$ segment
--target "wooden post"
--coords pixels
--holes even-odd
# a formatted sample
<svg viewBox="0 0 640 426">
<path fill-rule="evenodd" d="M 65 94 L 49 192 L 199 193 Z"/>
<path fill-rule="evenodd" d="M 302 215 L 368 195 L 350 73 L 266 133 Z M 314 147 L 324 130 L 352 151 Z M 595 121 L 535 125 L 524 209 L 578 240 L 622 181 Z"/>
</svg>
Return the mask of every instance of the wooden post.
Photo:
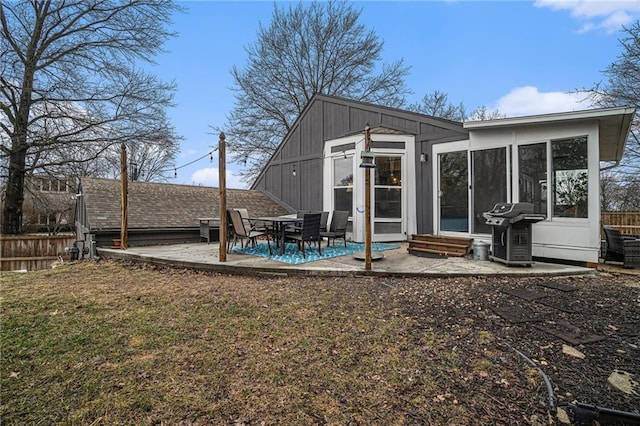
<svg viewBox="0 0 640 426">
<path fill-rule="evenodd" d="M 219 262 L 226 262 L 227 230 L 227 217 L 226 212 L 227 208 L 226 197 L 226 169 L 225 134 L 221 131 L 219 138 L 219 146 L 218 150 L 219 158 L 219 209 L 220 207 L 219 216 Z"/>
<path fill-rule="evenodd" d="M 127 152 L 125 144 L 121 143 L 121 218 L 120 249 L 127 249 L 128 245 L 128 185 L 127 162 Z"/>
<path fill-rule="evenodd" d="M 370 184 L 371 168 L 365 168 L 365 242 L 365 270 L 371 270 L 372 254 L 372 245 L 371 222 L 371 201 Z M 370 152 L 370 128 L 368 124 L 365 128 L 365 152 Z"/>
</svg>

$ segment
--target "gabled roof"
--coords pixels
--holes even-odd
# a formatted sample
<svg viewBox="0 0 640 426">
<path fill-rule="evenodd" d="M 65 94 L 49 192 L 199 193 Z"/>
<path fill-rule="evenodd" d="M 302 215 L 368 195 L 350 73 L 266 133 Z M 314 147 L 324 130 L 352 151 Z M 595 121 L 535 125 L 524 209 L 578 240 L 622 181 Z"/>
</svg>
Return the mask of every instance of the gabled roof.
<svg viewBox="0 0 640 426">
<path fill-rule="evenodd" d="M 355 108 L 372 113 L 377 114 L 378 118 L 369 124 L 380 129 L 385 128 L 399 132 L 395 134 L 411 134 L 415 135 L 420 134 L 420 130 L 413 132 L 397 128 L 389 124 L 382 121 L 381 117 L 403 120 L 413 121 L 435 127 L 451 134 L 459 134 L 461 138 L 465 139 L 468 133 L 463 127 L 461 122 L 431 116 L 421 113 L 364 102 L 335 96 L 320 94 L 315 94 L 307 103 L 300 114 L 293 123 L 288 133 L 284 137 L 252 184 L 252 188 L 255 188 L 265 173 L 265 171 L 273 160 L 278 156 L 285 145 L 307 115 L 309 115 L 314 104 L 318 101 L 324 101 L 343 106 Z M 359 130 L 347 131 L 329 136 L 323 134 L 325 141 L 358 133 Z"/>
<path fill-rule="evenodd" d="M 293 129 L 307 112 L 316 100 L 325 100 L 346 105 L 357 106 L 365 109 L 378 110 L 383 111 L 390 115 L 398 116 L 398 117 L 415 119 L 419 118 L 423 121 L 451 130 L 459 131 L 465 134 L 461 122 L 446 119 L 408 110 L 380 105 L 367 102 L 354 100 L 336 96 L 320 94 L 315 94 L 309 101 L 299 116 L 291 127 Z M 373 122 L 369 125 L 375 125 Z"/>
<path fill-rule="evenodd" d="M 464 122 L 464 129 L 476 130 L 527 126 L 556 123 L 591 120 L 597 120 L 599 128 L 599 141 L 600 161 L 619 161 L 622 157 L 624 149 L 629 133 L 632 120 L 636 110 L 631 107 L 618 107 L 614 108 L 605 108 L 537 115 L 496 119 L 490 120 Z"/>
<path fill-rule="evenodd" d="M 198 217 L 219 217 L 219 188 L 198 186 L 130 181 L 128 185 L 128 227 L 132 229 L 198 227 Z M 121 221 L 121 180 L 88 178 L 81 178 L 81 191 L 86 207 L 88 220 L 92 229 L 119 229 Z M 247 208 L 252 216 L 275 216 L 291 213 L 259 190 L 227 189 L 227 208 Z"/>
</svg>

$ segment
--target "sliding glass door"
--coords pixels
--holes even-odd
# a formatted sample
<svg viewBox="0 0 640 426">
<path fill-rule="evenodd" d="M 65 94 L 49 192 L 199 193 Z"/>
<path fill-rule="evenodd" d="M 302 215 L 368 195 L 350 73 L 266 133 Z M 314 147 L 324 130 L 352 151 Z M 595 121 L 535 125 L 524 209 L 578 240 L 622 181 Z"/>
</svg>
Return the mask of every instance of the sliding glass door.
<svg viewBox="0 0 640 426">
<path fill-rule="evenodd" d="M 475 234 L 486 233 L 491 233 L 491 227 L 485 224 L 485 220 L 482 214 L 493 209 L 496 203 L 503 203 L 508 201 L 507 160 L 507 147 L 501 147 L 499 148 L 471 151 L 472 177 L 472 183 L 471 187 L 472 193 L 473 216 L 471 232 Z"/>
<path fill-rule="evenodd" d="M 438 154 L 439 170 L 439 227 L 440 231 L 469 232 L 468 185 L 468 151 L 463 151 L 449 152 Z"/>
</svg>

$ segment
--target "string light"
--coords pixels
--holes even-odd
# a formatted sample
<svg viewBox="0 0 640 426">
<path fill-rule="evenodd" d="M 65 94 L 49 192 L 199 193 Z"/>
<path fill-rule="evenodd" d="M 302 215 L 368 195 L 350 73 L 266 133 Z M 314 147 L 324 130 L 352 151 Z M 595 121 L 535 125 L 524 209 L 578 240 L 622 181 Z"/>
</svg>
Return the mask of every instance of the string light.
<svg viewBox="0 0 640 426">
<path fill-rule="evenodd" d="M 177 170 L 178 170 L 193 164 L 203 159 L 207 156 L 210 156 L 210 161 L 213 161 L 213 153 L 217 151 L 218 148 L 216 148 L 208 152 L 200 157 L 193 160 L 192 161 L 177 167 L 174 167 L 174 178 L 177 178 Z M 171 169 L 166 169 L 163 171 L 167 171 Z"/>
</svg>

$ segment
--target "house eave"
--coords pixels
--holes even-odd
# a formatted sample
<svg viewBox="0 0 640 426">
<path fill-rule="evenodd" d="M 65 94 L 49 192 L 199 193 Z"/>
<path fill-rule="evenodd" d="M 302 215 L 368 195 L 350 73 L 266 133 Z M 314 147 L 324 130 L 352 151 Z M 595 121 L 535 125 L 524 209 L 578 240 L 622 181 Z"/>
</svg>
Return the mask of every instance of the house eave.
<svg viewBox="0 0 640 426">
<path fill-rule="evenodd" d="M 620 161 L 631 127 L 631 123 L 636 110 L 632 107 L 614 107 L 610 108 L 594 109 L 557 113 L 477 121 L 470 121 L 463 124 L 464 128 L 471 131 L 477 131 L 515 127 L 531 126 L 566 123 L 580 121 L 587 121 L 594 120 L 598 122 L 599 132 L 600 161 Z"/>
</svg>

